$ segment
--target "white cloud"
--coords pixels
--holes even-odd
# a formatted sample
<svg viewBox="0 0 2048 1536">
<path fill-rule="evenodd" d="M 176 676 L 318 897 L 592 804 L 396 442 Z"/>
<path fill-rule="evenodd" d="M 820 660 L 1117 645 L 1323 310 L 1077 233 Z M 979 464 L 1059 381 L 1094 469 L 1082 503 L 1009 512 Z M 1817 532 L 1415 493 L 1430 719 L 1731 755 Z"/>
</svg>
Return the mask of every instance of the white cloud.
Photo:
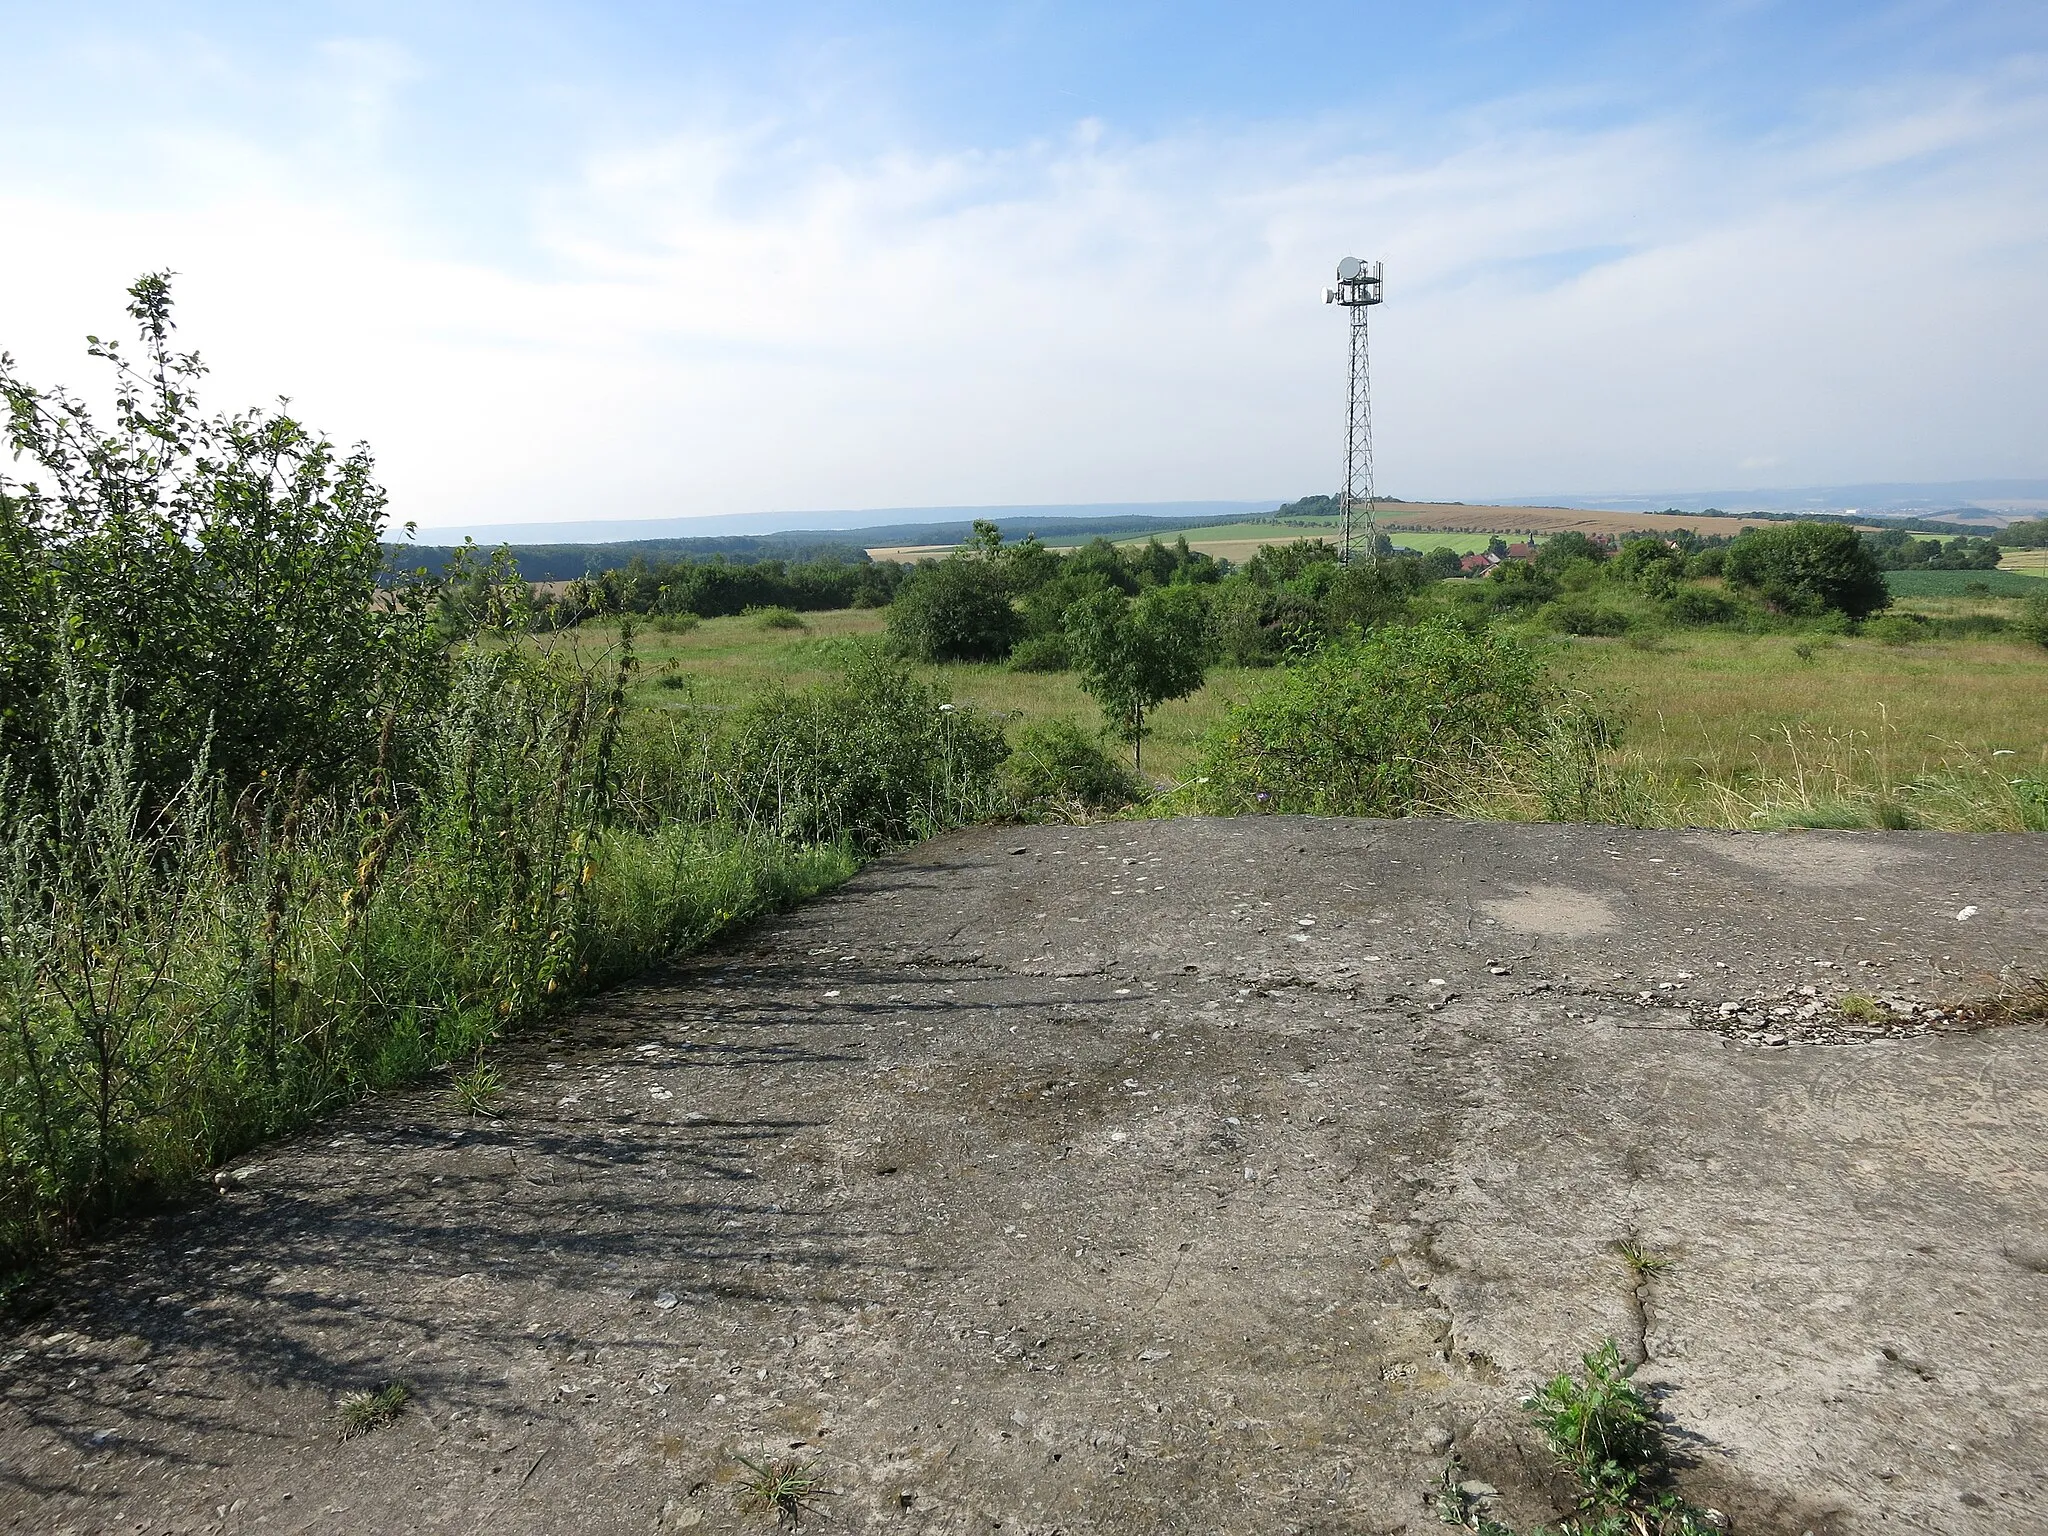
<svg viewBox="0 0 2048 1536">
<path fill-rule="evenodd" d="M 1726 484 L 1765 468 L 1779 483 L 2048 473 L 2038 425 L 2048 372 L 2048 191 L 2039 82 L 2025 71 L 1834 103 L 1805 133 L 1739 143 L 1681 119 L 1566 131 L 1495 108 L 1455 151 L 1427 158 L 1345 147 L 1373 137 L 1347 121 L 1130 142 L 1090 121 L 1063 138 L 992 152 L 850 156 L 772 123 L 706 127 L 591 154 L 577 176 L 527 188 L 522 241 L 487 262 L 441 223 L 391 145 L 388 104 L 416 73 L 409 58 L 369 43 L 330 49 L 332 128 L 296 145 L 184 132 L 157 138 L 168 193 L 142 204 L 1 183 L 0 254 L 0 333 L 36 378 L 81 378 L 76 336 L 115 326 L 120 286 L 146 267 L 178 268 L 183 334 L 215 363 L 217 405 L 291 392 L 312 421 L 377 447 L 398 515 L 431 524 L 584 516 L 660 516 L 795 507 L 1236 497 L 1327 488 L 1338 467 L 1344 326 L 1318 299 L 1334 258 L 1350 249 L 1387 260 L 1389 303 L 1373 317 L 1381 484 L 1411 496 Z"/>
</svg>

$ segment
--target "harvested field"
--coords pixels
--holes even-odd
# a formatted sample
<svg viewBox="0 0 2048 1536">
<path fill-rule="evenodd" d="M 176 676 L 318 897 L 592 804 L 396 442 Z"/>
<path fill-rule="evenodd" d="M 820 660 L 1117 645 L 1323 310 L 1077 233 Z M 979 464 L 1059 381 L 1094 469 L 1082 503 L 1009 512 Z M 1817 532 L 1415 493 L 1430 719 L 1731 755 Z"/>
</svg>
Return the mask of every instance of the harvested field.
<svg viewBox="0 0 2048 1536">
<path fill-rule="evenodd" d="M 1700 534 L 1731 535 L 1749 527 L 1770 526 L 1770 519 L 1713 517 L 1559 508 L 1382 504 L 1379 519 L 1388 530 L 1551 534 L 1567 530 L 1615 536 L 1634 531 L 1671 532 L 1687 528 Z"/>
<path fill-rule="evenodd" d="M 749 1531 L 775 1526 L 743 1497 L 744 1458 L 816 1464 L 826 1530 L 1015 1533 L 1440 1531 L 1425 1499 L 1454 1449 L 1503 1521 L 1556 1520 L 1558 1484 L 1514 1405 L 1523 1390 L 1605 1336 L 1640 1365 L 1681 1445 L 1681 1486 L 1750 1533 L 2042 1530 L 2039 1406 L 2048 1387 L 2048 1160 L 2038 1132 L 2048 1093 L 2039 1023 L 1986 1028 L 1937 1007 L 2038 959 L 2048 922 L 2048 841 L 2020 837 L 1625 832 L 1595 827 L 1260 819 L 969 831 L 879 863 L 834 896 L 561 1021 L 514 1052 L 494 1119 L 472 1120 L 442 1093 L 393 1094 L 228 1171 L 210 1202 L 135 1224 L 49 1282 L 41 1314 L 6 1341 L 0 1528 L 24 1531 Z"/>
</svg>

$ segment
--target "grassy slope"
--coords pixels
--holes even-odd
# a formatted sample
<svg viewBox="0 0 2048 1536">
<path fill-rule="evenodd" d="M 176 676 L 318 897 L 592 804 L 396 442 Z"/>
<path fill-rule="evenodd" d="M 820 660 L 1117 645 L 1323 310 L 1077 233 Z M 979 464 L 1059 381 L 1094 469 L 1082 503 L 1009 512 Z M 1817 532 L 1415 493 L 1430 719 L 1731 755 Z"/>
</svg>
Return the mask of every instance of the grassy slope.
<svg viewBox="0 0 2048 1536">
<path fill-rule="evenodd" d="M 1616 702 L 1629 723 L 1626 742 L 1682 806 L 1689 821 L 1732 823 L 1741 810 L 1715 783 L 1743 792 L 1763 774 L 1822 783 L 1840 775 L 1867 789 L 1974 761 L 2015 774 L 2048 772 L 2048 650 L 1999 640 L 1956 640 L 1894 647 L 1864 638 L 1822 639 L 1691 631 L 1642 642 L 1597 639 L 1555 640 L 1560 671 L 1573 685 Z M 660 685 L 663 675 L 687 676 L 698 697 L 713 704 L 736 704 L 768 685 L 802 686 L 833 672 L 833 639 L 880 636 L 885 618 L 879 611 L 810 615 L 810 630 L 801 634 L 763 629 L 753 618 L 712 620 L 684 637 L 643 632 L 639 701 L 656 710 L 687 695 Z M 1071 674 L 1017 674 L 995 666 L 956 666 L 933 670 L 956 699 L 1031 720 L 1065 714 L 1090 725 L 1100 717 Z M 1180 778 L 1193 771 L 1203 733 L 1262 676 L 1246 669 L 1218 668 L 1201 694 L 1160 709 L 1144 763 L 1152 777 Z M 2011 608 L 1996 598 L 1925 597 L 1903 600 L 1905 609 L 1950 616 Z M 586 640 L 610 637 L 592 626 Z"/>
</svg>

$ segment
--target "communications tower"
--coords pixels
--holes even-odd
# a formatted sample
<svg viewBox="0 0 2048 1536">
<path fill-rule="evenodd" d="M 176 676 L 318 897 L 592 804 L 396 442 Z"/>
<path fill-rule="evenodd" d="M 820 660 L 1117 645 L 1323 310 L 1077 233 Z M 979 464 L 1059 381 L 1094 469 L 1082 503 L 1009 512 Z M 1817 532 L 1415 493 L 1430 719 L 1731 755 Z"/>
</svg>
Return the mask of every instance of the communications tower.
<svg viewBox="0 0 2048 1536">
<path fill-rule="evenodd" d="M 1370 307 L 1383 302 L 1383 263 L 1346 256 L 1337 266 L 1337 286 L 1325 289 L 1325 303 L 1346 307 L 1350 312 L 1350 369 L 1344 478 L 1340 499 L 1342 526 L 1340 561 L 1347 566 L 1352 557 L 1354 507 L 1362 510 L 1367 564 L 1376 564 L 1379 558 L 1374 492 L 1367 316 Z"/>
</svg>

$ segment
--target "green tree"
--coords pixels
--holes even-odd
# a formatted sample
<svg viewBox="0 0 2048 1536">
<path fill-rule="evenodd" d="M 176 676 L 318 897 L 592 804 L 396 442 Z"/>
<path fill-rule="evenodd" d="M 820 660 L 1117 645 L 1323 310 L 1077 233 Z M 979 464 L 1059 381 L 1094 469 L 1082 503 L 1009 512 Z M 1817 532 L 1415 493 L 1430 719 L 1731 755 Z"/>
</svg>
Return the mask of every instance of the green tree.
<svg viewBox="0 0 2048 1536">
<path fill-rule="evenodd" d="M 1023 632 L 1023 619 L 1014 606 L 1007 572 L 999 561 L 957 553 L 945 559 L 921 563 L 902 584 L 889 608 L 888 628 L 892 643 L 902 653 L 927 662 L 1003 660 Z"/>
<path fill-rule="evenodd" d="M 1542 541 L 1535 558 L 1536 566 L 1547 574 L 1555 574 L 1574 561 L 1585 560 L 1597 564 L 1606 558 L 1608 551 L 1600 542 L 1577 530 L 1563 530 Z"/>
<path fill-rule="evenodd" d="M 1840 523 L 1798 522 L 1749 531 L 1731 544 L 1723 568 L 1728 581 L 1757 592 L 1770 604 L 1787 613 L 1808 616 L 1835 611 L 1859 619 L 1889 606 L 1892 599 L 1874 556 L 1855 529 Z"/>
<path fill-rule="evenodd" d="M 285 412 L 203 416 L 194 391 L 205 370 L 196 353 L 174 351 L 170 273 L 152 273 L 130 286 L 128 312 L 140 329 L 141 354 L 133 359 L 117 342 L 88 338 L 88 352 L 113 370 L 113 420 L 104 424 L 67 392 L 32 387 L 0 353 L 0 384 L 8 446 L 30 477 L 0 484 L 0 666 L 9 697 L 0 718 L 0 755 L 34 779 L 46 776 L 55 654 L 60 647 L 95 693 L 111 683 L 135 724 L 138 775 L 160 797 L 184 782 L 204 751 L 233 787 L 268 770 L 305 768 L 321 781 L 344 776 L 378 741 L 381 716 L 406 709 L 439 660 L 416 605 L 379 592 L 386 499 L 366 446 L 344 452 Z"/>
<path fill-rule="evenodd" d="M 1069 645 L 1083 687 L 1099 704 L 1111 729 L 1134 747 L 1134 768 L 1142 768 L 1142 739 L 1148 732 L 1146 713 L 1161 703 L 1189 695 L 1201 687 L 1206 674 L 1207 607 L 1200 589 L 1190 585 L 1153 587 L 1134 600 L 1112 590 L 1099 591 L 1077 602 L 1066 615 Z"/>
</svg>

